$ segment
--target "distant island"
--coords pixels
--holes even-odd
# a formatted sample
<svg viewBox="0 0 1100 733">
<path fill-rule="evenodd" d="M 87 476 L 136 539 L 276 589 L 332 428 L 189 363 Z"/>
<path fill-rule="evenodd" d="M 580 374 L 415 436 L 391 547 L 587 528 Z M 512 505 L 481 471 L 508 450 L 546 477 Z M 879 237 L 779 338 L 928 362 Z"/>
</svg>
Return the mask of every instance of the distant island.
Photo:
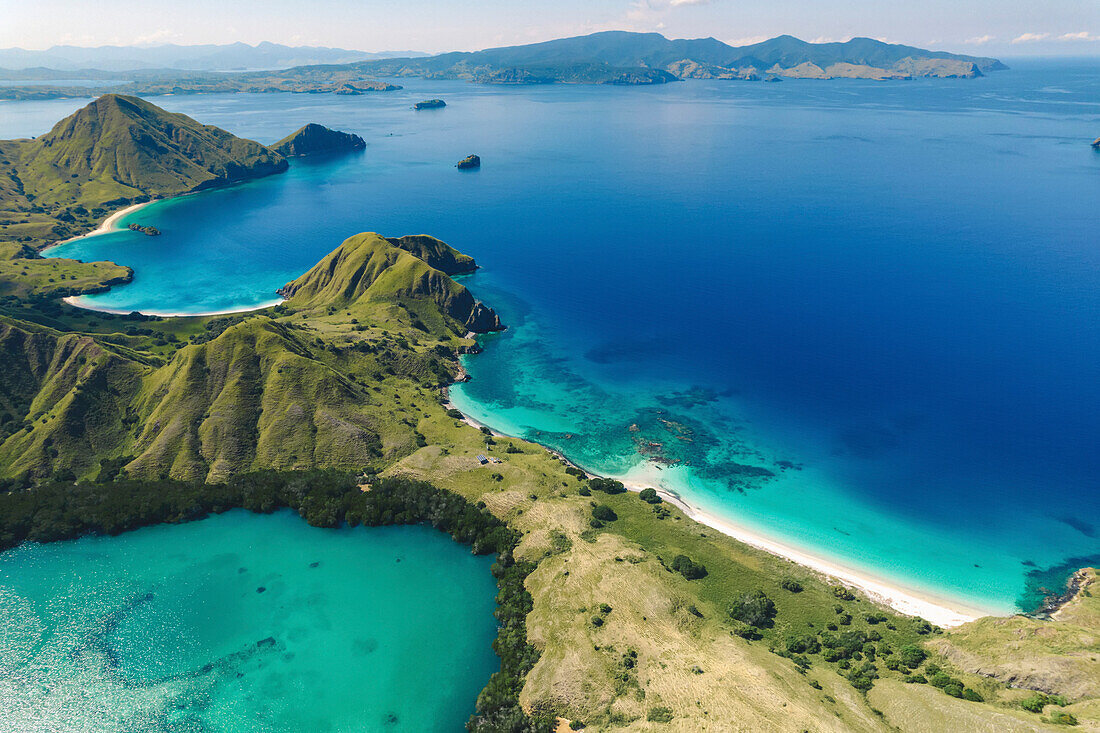
<svg viewBox="0 0 1100 733">
<path fill-rule="evenodd" d="M 142 225 L 136 223 L 132 223 L 127 226 L 129 230 L 143 233 L 149 236 L 157 236 L 161 234 L 160 230 L 152 226 Z"/>
<path fill-rule="evenodd" d="M 652 84 L 692 78 L 699 79 L 762 80 L 767 76 L 814 79 L 851 78 L 882 79 L 910 79 L 918 77 L 971 78 L 1006 68 L 998 59 L 932 51 L 865 38 L 855 38 L 843 43 L 811 43 L 786 35 L 748 46 L 734 47 L 712 38 L 688 40 L 670 40 L 657 33 L 612 31 L 527 45 L 498 48 L 469 53 L 455 52 L 425 58 L 387 59 L 351 64 L 365 73 L 384 76 L 419 76 L 443 79 L 463 79 L 484 83 L 536 84 L 555 83 Z"/>
<path fill-rule="evenodd" d="M 432 99 L 418 102 L 412 107 L 416 110 L 443 108 L 446 107 L 445 101 L 441 99 Z"/>
<path fill-rule="evenodd" d="M 166 69 L 146 69 L 127 72 L 129 79 L 97 88 L 105 92 L 148 95 L 229 92 L 269 93 L 274 92 L 354 94 L 401 89 L 399 85 L 378 81 L 378 77 L 420 77 L 432 79 L 456 79 L 493 84 L 591 84 L 636 85 L 662 84 L 685 79 L 714 79 L 756 81 L 774 78 L 903 80 L 924 77 L 947 78 L 973 78 L 1008 67 L 996 59 L 928 50 L 861 37 L 841 43 L 812 43 L 787 35 L 738 48 L 712 38 L 671 40 L 657 33 L 610 31 L 533 44 L 489 49 L 475 52 L 451 52 L 428 57 L 411 55 L 335 64 L 300 65 L 281 70 L 220 73 Z M 71 84 L 74 77 L 114 83 L 121 74 L 100 68 L 85 69 L 77 73 L 66 67 L 0 70 L 0 78 L 10 83 L 0 87 L 0 99 L 41 99 L 88 96 L 88 88 Z M 20 79 L 35 83 L 19 86 Z"/>
<path fill-rule="evenodd" d="M 481 164 L 481 158 L 477 155 L 470 155 L 457 163 L 456 167 L 460 169 L 468 169 L 479 168 Z"/>
<path fill-rule="evenodd" d="M 364 149 L 366 144 L 361 136 L 334 130 L 315 123 L 310 123 L 272 145 L 271 149 L 286 157 L 299 157 L 309 155 L 350 151 Z"/>
</svg>

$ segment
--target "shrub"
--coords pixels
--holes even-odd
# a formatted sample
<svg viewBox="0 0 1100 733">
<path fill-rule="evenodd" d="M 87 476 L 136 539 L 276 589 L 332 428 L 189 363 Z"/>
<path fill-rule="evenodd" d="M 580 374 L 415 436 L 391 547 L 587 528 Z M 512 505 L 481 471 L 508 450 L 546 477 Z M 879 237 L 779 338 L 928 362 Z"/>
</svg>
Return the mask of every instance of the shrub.
<svg viewBox="0 0 1100 733">
<path fill-rule="evenodd" d="M 800 593 L 803 589 L 801 583 L 796 580 L 788 578 L 784 578 L 780 584 L 782 588 L 793 593 Z"/>
<path fill-rule="evenodd" d="M 601 478 L 593 478 L 588 481 L 590 489 L 610 494 L 618 494 L 625 493 L 626 489 L 622 482 L 613 479 Z"/>
<path fill-rule="evenodd" d="M 673 713 L 670 708 L 663 706 L 655 706 L 648 711 L 646 718 L 648 722 L 668 723 L 672 721 L 673 717 Z"/>
<path fill-rule="evenodd" d="M 651 504 L 658 504 L 662 502 L 662 499 L 658 495 L 655 489 L 649 488 L 645 488 L 639 494 L 639 498 L 644 501 Z"/>
<path fill-rule="evenodd" d="M 1056 711 L 1051 714 L 1050 718 L 1052 723 L 1056 724 L 1074 726 L 1078 725 L 1078 721 L 1074 715 L 1064 711 Z"/>
<path fill-rule="evenodd" d="M 459 410 L 451 408 L 447 410 L 446 414 L 451 418 L 459 420 L 463 419 L 463 414 Z"/>
<path fill-rule="evenodd" d="M 591 496 L 591 492 L 587 486 L 580 486 L 577 493 L 581 496 Z"/>
<path fill-rule="evenodd" d="M 707 575 L 706 567 L 701 564 L 696 563 L 688 557 L 684 555 L 677 555 L 672 562 L 672 569 L 680 573 L 684 577 L 689 580 L 699 579 Z"/>
<path fill-rule="evenodd" d="M 981 694 L 969 687 L 964 687 L 962 695 L 963 699 L 974 702 L 984 702 L 984 698 Z"/>
<path fill-rule="evenodd" d="M 910 644 L 901 647 L 898 653 L 899 662 L 907 667 L 913 668 L 917 668 L 924 662 L 927 657 L 927 653 L 921 648 L 915 645 Z"/>
<path fill-rule="evenodd" d="M 601 627 L 604 623 L 603 617 L 597 615 L 591 616 L 591 622 L 594 627 Z"/>
<path fill-rule="evenodd" d="M 728 610 L 728 617 L 756 627 L 761 628 L 771 625 L 776 613 L 775 604 L 760 589 L 743 595 L 732 603 Z"/>
<path fill-rule="evenodd" d="M 1066 697 L 1059 695 L 1050 695 L 1040 692 L 1036 692 L 1029 697 L 1022 700 L 1020 704 L 1022 708 L 1031 712 L 1042 713 L 1045 706 L 1052 705 L 1063 706 L 1067 704 Z"/>
<path fill-rule="evenodd" d="M 592 514 L 593 518 L 601 522 L 609 522 L 617 520 L 617 515 L 608 505 L 598 504 L 592 508 Z"/>
<path fill-rule="evenodd" d="M 923 675 L 919 674 L 912 674 L 905 677 L 904 681 L 908 683 L 926 684 L 928 681 Z"/>
<path fill-rule="evenodd" d="M 842 586 L 837 586 L 833 588 L 833 593 L 835 597 L 841 600 L 850 601 L 855 600 L 855 596 L 846 588 Z"/>
</svg>

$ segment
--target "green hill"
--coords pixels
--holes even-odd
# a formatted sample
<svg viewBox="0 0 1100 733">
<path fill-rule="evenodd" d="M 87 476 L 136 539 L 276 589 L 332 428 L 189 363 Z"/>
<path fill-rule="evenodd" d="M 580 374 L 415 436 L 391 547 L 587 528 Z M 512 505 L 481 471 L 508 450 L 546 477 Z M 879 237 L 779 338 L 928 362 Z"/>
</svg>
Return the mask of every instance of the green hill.
<svg viewBox="0 0 1100 733">
<path fill-rule="evenodd" d="M 437 239 L 416 237 L 388 240 L 377 233 L 362 233 L 349 238 L 301 277 L 289 283 L 279 291 L 291 307 L 309 309 L 404 304 L 414 301 L 433 303 L 452 331 L 486 332 L 501 329 L 499 318 L 490 308 L 475 300 L 468 290 L 443 272 L 392 242 L 397 241 L 447 267 L 465 266 L 467 261 Z"/>
<path fill-rule="evenodd" d="M 415 429 L 400 416 L 417 385 L 437 387 L 454 378 L 453 352 L 467 331 L 501 327 L 495 313 L 447 274 L 404 249 L 415 251 L 453 272 L 471 272 L 474 261 L 436 239 L 422 235 L 392 239 L 368 232 L 350 238 L 310 271 L 287 286 L 288 303 L 263 314 L 215 319 L 184 319 L 208 324 L 166 360 L 148 348 L 149 339 L 122 333 L 76 334 L 0 316 L 0 466 L 0 475 L 48 477 L 63 469 L 79 477 L 95 477 L 103 460 L 119 462 L 132 476 L 214 481 L 258 468 L 300 469 L 316 467 L 359 469 L 380 462 L 392 462 L 418 447 Z"/>
<path fill-rule="evenodd" d="M 49 132 L 32 140 L 0 141 L 0 179 L 7 179 L 0 186 L 0 241 L 20 241 L 38 247 L 88 230 L 108 215 L 111 209 L 133 202 L 185 193 L 280 172 L 287 168 L 286 158 L 253 141 L 242 139 L 216 127 L 202 124 L 184 115 L 167 112 L 139 98 L 110 94 L 100 97 L 55 125 Z"/>
<path fill-rule="evenodd" d="M 290 157 L 341 152 L 362 149 L 366 146 L 365 140 L 357 135 L 334 130 L 315 123 L 310 123 L 272 145 L 271 149 L 283 156 Z"/>
</svg>

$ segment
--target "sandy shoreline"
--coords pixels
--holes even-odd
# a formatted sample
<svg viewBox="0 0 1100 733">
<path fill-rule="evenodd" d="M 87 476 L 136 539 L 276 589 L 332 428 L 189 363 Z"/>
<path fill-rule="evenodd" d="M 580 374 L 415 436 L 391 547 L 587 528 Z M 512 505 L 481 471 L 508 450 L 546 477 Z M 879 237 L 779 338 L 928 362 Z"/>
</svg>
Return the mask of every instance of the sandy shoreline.
<svg viewBox="0 0 1100 733">
<path fill-rule="evenodd" d="M 42 249 L 40 254 L 44 254 L 54 248 L 75 241 L 89 237 L 97 236 L 121 229 L 115 226 L 120 219 L 129 214 L 153 203 L 160 199 L 152 199 L 152 200 L 128 206 L 113 213 L 106 218 L 97 228 L 90 232 L 72 237 L 52 244 Z"/>
<path fill-rule="evenodd" d="M 152 200 L 128 206 L 111 214 L 93 231 L 54 243 L 41 250 L 41 255 L 61 245 L 82 239 L 121 230 L 116 224 L 125 216 L 151 204 L 164 199 L 152 199 Z M 235 314 L 261 310 L 283 303 L 284 298 L 277 298 L 263 304 L 208 312 L 192 313 L 168 312 L 141 310 L 142 315 L 162 317 L 197 317 Z M 119 309 L 91 306 L 80 301 L 82 295 L 64 297 L 62 301 L 71 306 L 87 310 L 118 315 L 128 315 L 132 310 Z"/>
<path fill-rule="evenodd" d="M 679 495 L 658 485 L 627 480 L 620 477 L 610 476 L 621 481 L 629 490 L 637 492 L 652 487 L 664 500 L 680 509 L 690 518 L 738 541 L 810 569 L 862 591 L 874 600 L 906 615 L 921 617 L 938 626 L 949 628 L 994 614 L 909 588 L 905 588 L 886 580 L 809 553 L 763 535 L 757 531 L 706 512 L 690 504 Z M 509 436 L 465 415 L 462 420 L 478 429 L 488 428 L 497 436 L 528 440 L 519 436 Z M 571 461 L 558 451 L 548 448 L 551 453 L 573 465 Z M 457 409 L 448 397 L 444 404 L 445 409 Z M 591 475 L 598 475 L 580 467 Z"/>
<path fill-rule="evenodd" d="M 165 312 L 144 310 L 140 311 L 141 315 L 163 317 L 195 317 L 225 315 L 244 313 L 266 309 L 284 302 L 283 298 L 279 298 L 259 305 L 208 312 L 193 313 Z M 69 296 L 62 299 L 67 304 L 82 309 L 118 315 L 127 315 L 132 312 L 124 309 L 117 309 L 91 306 L 79 302 L 83 296 Z"/>
</svg>

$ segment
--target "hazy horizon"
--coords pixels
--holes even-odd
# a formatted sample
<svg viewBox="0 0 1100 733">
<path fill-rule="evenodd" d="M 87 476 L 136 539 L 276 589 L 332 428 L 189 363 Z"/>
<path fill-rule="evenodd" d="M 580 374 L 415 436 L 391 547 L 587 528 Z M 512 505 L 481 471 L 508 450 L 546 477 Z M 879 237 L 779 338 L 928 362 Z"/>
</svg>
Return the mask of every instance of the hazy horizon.
<svg viewBox="0 0 1100 733">
<path fill-rule="evenodd" d="M 321 46 L 371 52 L 406 50 L 436 53 L 525 44 L 608 30 L 658 32 L 670 38 L 714 37 L 733 46 L 746 45 L 787 33 L 812 42 L 843 41 L 860 36 L 924 48 L 983 56 L 1100 56 L 1100 3 L 1086 7 L 1075 0 L 1054 0 L 1041 6 L 1021 0 L 970 0 L 961 4 L 947 0 L 931 0 L 920 7 L 897 1 L 791 0 L 778 6 L 765 0 L 567 0 L 551 5 L 490 0 L 473 7 L 427 0 L 364 0 L 320 0 L 306 7 L 288 0 L 244 0 L 233 5 L 206 0 L 181 4 L 158 0 L 138 4 L 129 0 L 106 0 L 91 7 L 75 7 L 64 0 L 45 0 L 8 9 L 8 20 L 0 30 L 0 47 L 42 51 L 58 44 L 86 47 L 226 44 L 271 42 L 291 46 Z"/>
</svg>

